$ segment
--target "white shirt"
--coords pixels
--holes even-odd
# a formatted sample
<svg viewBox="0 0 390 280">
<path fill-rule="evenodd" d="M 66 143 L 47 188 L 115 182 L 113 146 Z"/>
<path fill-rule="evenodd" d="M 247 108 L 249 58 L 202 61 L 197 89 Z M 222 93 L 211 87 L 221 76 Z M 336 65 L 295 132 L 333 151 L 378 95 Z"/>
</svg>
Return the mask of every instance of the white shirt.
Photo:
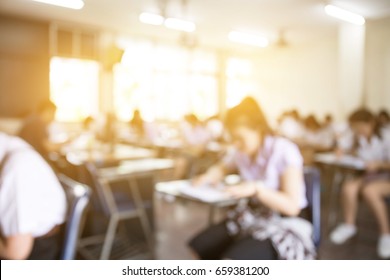
<svg viewBox="0 0 390 280">
<path fill-rule="evenodd" d="M 373 161 L 390 162 L 390 139 L 388 135 L 384 135 L 380 138 L 374 135 L 369 142 L 366 138 L 359 137 L 358 141 L 359 145 L 357 151 L 358 156 L 365 161 Z"/>
<path fill-rule="evenodd" d="M 49 232 L 54 226 L 64 222 L 66 213 L 66 198 L 63 189 L 51 168 L 42 157 L 25 142 L 19 138 L 0 133 L 0 163 L 8 152 L 9 156 L 4 165 L 0 175 L 0 228 L 2 235 L 7 236 L 30 233 L 34 237 L 42 236 Z"/>
<path fill-rule="evenodd" d="M 304 135 L 304 128 L 302 124 L 293 118 L 291 117 L 285 117 L 282 121 L 278 129 L 280 135 L 285 137 L 289 139 L 301 139 Z"/>
</svg>

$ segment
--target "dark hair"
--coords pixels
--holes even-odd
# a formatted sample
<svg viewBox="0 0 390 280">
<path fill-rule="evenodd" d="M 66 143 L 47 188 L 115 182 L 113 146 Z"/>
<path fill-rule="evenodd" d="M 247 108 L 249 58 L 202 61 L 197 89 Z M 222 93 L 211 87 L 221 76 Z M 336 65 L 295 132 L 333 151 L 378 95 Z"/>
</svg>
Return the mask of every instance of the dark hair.
<svg viewBox="0 0 390 280">
<path fill-rule="evenodd" d="M 382 109 L 378 114 L 377 119 L 380 124 L 381 125 L 385 125 L 386 123 L 390 121 L 390 116 L 388 112 L 384 109 Z"/>
<path fill-rule="evenodd" d="M 304 123 L 306 128 L 312 130 L 317 130 L 321 128 L 321 126 L 320 124 L 314 115 L 308 115 L 304 121 Z"/>
<path fill-rule="evenodd" d="M 254 98 L 250 97 L 246 97 L 241 103 L 227 111 L 227 114 L 225 118 L 225 124 L 227 129 L 231 132 L 235 128 L 239 126 L 244 126 L 250 128 L 254 130 L 259 130 L 263 136 L 273 134 L 273 132 L 269 125 L 263 112 L 258 104 Z"/>
<path fill-rule="evenodd" d="M 42 102 L 38 105 L 37 110 L 38 113 L 42 113 L 48 110 L 56 110 L 57 108 L 57 107 L 54 103 L 49 100 L 46 100 Z"/>
<path fill-rule="evenodd" d="M 381 137 L 380 128 L 380 127 L 375 116 L 372 112 L 365 108 L 360 108 L 352 113 L 349 117 L 348 120 L 350 124 L 361 122 L 365 123 L 369 123 L 373 124 L 374 128 L 374 134 L 378 136 L 379 137 Z M 355 143 L 354 145 L 355 149 L 358 146 L 357 139 L 355 139 Z"/>
</svg>

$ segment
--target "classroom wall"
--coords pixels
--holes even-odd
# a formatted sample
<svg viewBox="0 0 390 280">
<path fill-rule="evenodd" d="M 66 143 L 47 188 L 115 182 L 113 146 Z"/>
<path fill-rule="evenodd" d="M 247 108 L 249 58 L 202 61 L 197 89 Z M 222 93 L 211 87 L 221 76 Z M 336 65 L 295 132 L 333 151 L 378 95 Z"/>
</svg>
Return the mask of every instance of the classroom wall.
<svg viewBox="0 0 390 280">
<path fill-rule="evenodd" d="M 275 123 L 276 119 L 283 111 L 296 108 L 304 115 L 313 113 L 321 119 L 326 113 L 331 113 L 338 119 L 342 118 L 343 114 L 340 105 L 338 91 L 338 43 L 336 34 L 323 40 L 303 45 L 296 46 L 292 44 L 284 48 L 272 47 L 260 54 L 256 58 L 256 76 L 255 78 L 259 85 L 259 92 L 255 95 L 262 105 L 271 123 Z"/>
<path fill-rule="evenodd" d="M 33 110 L 38 103 L 49 97 L 49 23 L 7 16 L 0 14 L 0 83 L 1 87 L 0 94 L 0 117 L 20 117 L 24 116 Z"/>
<path fill-rule="evenodd" d="M 365 78 L 366 92 L 366 103 L 371 109 L 376 110 L 384 108 L 390 111 L 390 17 L 367 22 L 366 58 L 365 62 L 366 66 L 366 74 Z"/>
</svg>

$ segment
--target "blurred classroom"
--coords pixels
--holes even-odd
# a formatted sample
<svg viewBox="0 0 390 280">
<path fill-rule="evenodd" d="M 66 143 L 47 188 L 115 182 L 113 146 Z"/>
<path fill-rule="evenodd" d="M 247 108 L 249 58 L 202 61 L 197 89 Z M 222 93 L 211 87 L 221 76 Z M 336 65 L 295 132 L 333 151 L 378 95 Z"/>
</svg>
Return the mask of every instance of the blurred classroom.
<svg viewBox="0 0 390 280">
<path fill-rule="evenodd" d="M 0 259 L 225 259 L 390 259 L 390 0 L 380 0 L 120 0 L 0 0 Z M 286 238 L 279 240 L 255 221 L 266 221 L 267 227 L 274 224 Z M 306 234 L 299 223 L 303 221 L 310 226 L 310 239 L 295 237 Z M 298 241 L 288 242 L 291 232 L 287 220 L 299 228 L 294 236 Z M 222 225 L 226 241 L 222 247 L 215 245 Z M 283 251 L 283 246 L 290 246 L 294 256 Z M 251 215 L 249 228 L 244 220 Z"/>
</svg>

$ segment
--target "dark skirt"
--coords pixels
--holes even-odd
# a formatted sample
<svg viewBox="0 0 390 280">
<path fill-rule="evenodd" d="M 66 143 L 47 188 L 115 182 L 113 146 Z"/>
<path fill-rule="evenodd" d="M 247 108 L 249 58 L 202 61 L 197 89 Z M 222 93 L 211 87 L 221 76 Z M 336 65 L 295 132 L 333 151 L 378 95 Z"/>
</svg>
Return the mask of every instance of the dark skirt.
<svg viewBox="0 0 390 280">
<path fill-rule="evenodd" d="M 205 230 L 192 239 L 189 243 L 190 248 L 197 254 L 200 259 L 209 260 L 225 259 L 244 260 L 271 260 L 279 258 L 274 248 L 271 241 L 267 239 L 262 241 L 255 239 L 250 236 L 244 237 L 237 237 L 229 235 L 225 221 L 221 223 L 210 227 Z"/>
</svg>

